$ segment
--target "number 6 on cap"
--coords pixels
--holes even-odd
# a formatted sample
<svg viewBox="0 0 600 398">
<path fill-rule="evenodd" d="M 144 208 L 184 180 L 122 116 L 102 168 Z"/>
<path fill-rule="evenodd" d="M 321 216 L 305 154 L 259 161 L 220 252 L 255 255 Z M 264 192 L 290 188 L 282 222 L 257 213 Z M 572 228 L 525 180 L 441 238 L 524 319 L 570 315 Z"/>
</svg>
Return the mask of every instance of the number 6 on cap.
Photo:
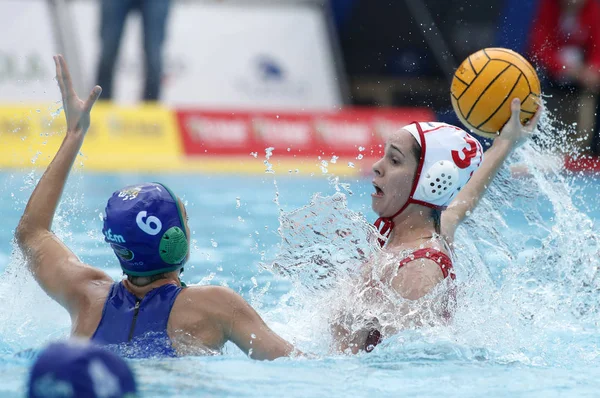
<svg viewBox="0 0 600 398">
<path fill-rule="evenodd" d="M 144 232 L 150 235 L 157 235 L 161 231 L 162 227 L 162 222 L 157 217 L 153 216 L 148 216 L 146 211 L 142 211 L 137 214 L 136 219 L 136 223 L 139 228 Z M 147 218 L 145 222 L 144 221 L 147 216 Z M 151 225 L 154 224 L 154 227 Z"/>
</svg>

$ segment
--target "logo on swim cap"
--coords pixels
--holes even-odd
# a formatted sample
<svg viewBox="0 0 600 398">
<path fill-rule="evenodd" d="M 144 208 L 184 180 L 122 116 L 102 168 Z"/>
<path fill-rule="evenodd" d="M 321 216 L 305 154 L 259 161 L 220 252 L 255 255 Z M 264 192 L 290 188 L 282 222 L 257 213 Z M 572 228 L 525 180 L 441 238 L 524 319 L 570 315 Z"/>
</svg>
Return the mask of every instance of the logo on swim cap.
<svg viewBox="0 0 600 398">
<path fill-rule="evenodd" d="M 124 243 L 126 242 L 122 235 L 114 234 L 112 233 L 111 229 L 106 230 L 108 231 L 104 231 L 104 234 L 107 241 L 119 243 Z"/>
<path fill-rule="evenodd" d="M 131 261 L 135 257 L 134 253 L 130 250 L 122 246 L 120 246 L 116 244 L 110 244 L 113 249 L 116 255 L 121 259 L 125 261 Z"/>
<path fill-rule="evenodd" d="M 136 199 L 141 191 L 143 189 L 140 187 L 135 187 L 131 188 L 122 190 L 118 193 L 118 197 L 123 199 L 123 201 Z"/>
</svg>

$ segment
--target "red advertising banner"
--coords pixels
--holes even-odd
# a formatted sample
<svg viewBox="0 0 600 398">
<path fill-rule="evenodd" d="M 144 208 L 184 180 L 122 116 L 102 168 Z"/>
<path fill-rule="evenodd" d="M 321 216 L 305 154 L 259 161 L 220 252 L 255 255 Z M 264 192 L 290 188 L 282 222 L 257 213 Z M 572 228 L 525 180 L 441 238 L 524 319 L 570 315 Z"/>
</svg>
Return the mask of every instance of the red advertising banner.
<svg viewBox="0 0 600 398">
<path fill-rule="evenodd" d="M 265 112 L 200 110 L 196 109 L 177 110 L 176 114 L 182 136 L 184 151 L 187 156 L 202 155 L 247 155 L 254 152 L 262 152 L 269 147 L 276 148 L 279 156 L 355 156 L 359 153 L 369 156 L 380 155 L 383 143 L 388 134 L 414 121 L 431 121 L 436 119 L 434 113 L 426 108 L 391 108 L 387 109 L 365 108 L 348 108 L 335 112 Z"/>
<path fill-rule="evenodd" d="M 583 171 L 587 172 L 600 173 L 600 157 L 595 157 L 585 156 L 577 157 L 565 156 L 565 168 L 570 171 L 577 172 Z"/>
</svg>

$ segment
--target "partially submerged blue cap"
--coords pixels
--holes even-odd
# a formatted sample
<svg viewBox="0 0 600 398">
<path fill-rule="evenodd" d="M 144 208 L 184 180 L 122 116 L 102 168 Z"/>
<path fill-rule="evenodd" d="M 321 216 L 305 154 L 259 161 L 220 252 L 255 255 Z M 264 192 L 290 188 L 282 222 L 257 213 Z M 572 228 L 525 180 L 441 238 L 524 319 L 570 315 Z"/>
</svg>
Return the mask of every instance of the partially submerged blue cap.
<svg viewBox="0 0 600 398">
<path fill-rule="evenodd" d="M 176 270 L 183 266 L 187 258 L 189 246 L 182 214 L 176 196 L 165 186 L 158 183 L 146 183 L 126 187 L 113 193 L 107 204 L 105 212 L 103 232 L 105 239 L 112 247 L 125 273 L 134 276 L 149 276 Z"/>
<path fill-rule="evenodd" d="M 108 398 L 127 398 L 136 396 L 136 383 L 134 375 L 125 361 L 116 355 L 98 346 L 93 345 L 86 341 L 71 340 L 63 342 L 53 343 L 46 347 L 38 357 L 31 370 L 28 385 L 28 398 L 69 398 L 73 397 Z"/>
</svg>

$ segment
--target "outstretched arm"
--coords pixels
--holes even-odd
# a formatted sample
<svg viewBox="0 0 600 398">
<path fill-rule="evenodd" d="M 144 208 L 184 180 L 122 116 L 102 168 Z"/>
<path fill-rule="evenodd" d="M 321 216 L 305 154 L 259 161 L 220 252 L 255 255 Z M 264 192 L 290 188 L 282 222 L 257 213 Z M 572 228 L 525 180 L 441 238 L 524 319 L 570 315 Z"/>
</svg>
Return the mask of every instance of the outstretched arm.
<svg viewBox="0 0 600 398">
<path fill-rule="evenodd" d="M 16 241 L 23 252 L 29 269 L 45 291 L 49 295 L 73 314 L 79 301 L 79 293 L 86 284 L 94 280 L 109 280 L 108 275 L 82 263 L 51 231 L 51 225 L 67 179 L 75 159 L 78 154 L 90 124 L 90 111 L 101 92 L 100 86 L 95 86 L 86 102 L 79 99 L 74 91 L 70 75 L 64 58 L 60 55 L 54 57 L 56 68 L 56 76 L 60 89 L 67 122 L 67 131 L 63 143 L 34 190 L 31 196 L 16 230 Z"/>
<path fill-rule="evenodd" d="M 221 287 L 212 287 L 211 292 L 211 298 L 204 302 L 210 306 L 216 322 L 221 325 L 225 339 L 232 342 L 253 359 L 262 360 L 269 360 L 301 353 L 295 349 L 293 345 L 286 341 L 270 329 L 258 314 L 241 296 L 230 289 Z"/>
<path fill-rule="evenodd" d="M 495 139 L 491 147 L 485 153 L 484 159 L 479 169 L 475 172 L 470 180 L 442 214 L 441 223 L 442 233 L 449 241 L 453 241 L 455 231 L 467 214 L 476 207 L 487 188 L 510 153 L 532 134 L 542 113 L 541 104 L 536 114 L 526 126 L 522 126 L 520 119 L 520 100 L 516 97 L 511 104 L 512 115 L 510 119 L 501 131 L 500 135 Z"/>
</svg>

